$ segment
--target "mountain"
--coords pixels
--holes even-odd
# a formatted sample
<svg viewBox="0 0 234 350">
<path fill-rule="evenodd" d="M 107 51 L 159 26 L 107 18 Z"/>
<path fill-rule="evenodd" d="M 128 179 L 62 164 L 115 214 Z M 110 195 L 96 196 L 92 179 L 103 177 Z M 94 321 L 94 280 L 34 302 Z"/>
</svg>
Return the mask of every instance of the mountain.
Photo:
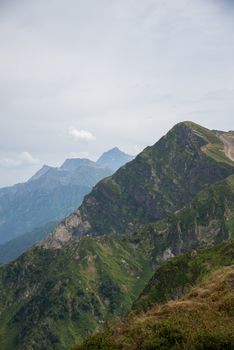
<svg viewBox="0 0 234 350">
<path fill-rule="evenodd" d="M 45 174 L 50 170 L 54 168 L 47 165 L 43 165 L 43 167 L 36 172 L 28 181 L 28 182 L 33 181 L 38 179 Z"/>
<path fill-rule="evenodd" d="M 229 243 L 220 245 L 212 249 L 199 252 L 195 252 L 172 259 L 161 266 L 157 271 L 141 295 L 134 307 L 144 309 L 147 301 L 147 312 L 132 313 L 121 323 L 116 324 L 102 333 L 96 334 L 86 339 L 83 344 L 74 348 L 74 350 L 129 350 L 139 350 L 159 349 L 168 350 L 172 349 L 179 350 L 203 350 L 234 349 L 234 320 L 233 316 L 234 304 L 234 240 Z"/>
<path fill-rule="evenodd" d="M 147 224 L 134 233 L 117 235 L 104 235 L 96 237 L 85 237 L 79 241 L 73 240 L 59 249 L 43 249 L 37 247 L 27 252 L 14 262 L 0 269 L 1 277 L 0 293 L 3 297 L 0 305 L 2 312 L 0 319 L 0 344 L 2 349 L 20 348 L 27 349 L 65 349 L 81 339 L 90 332 L 100 328 L 105 320 L 117 321 L 124 316 L 136 299 L 134 310 L 143 310 L 154 301 L 153 296 L 150 302 L 140 300 L 145 293 L 140 293 L 147 283 L 153 273 L 155 267 L 159 266 L 174 255 L 193 251 L 192 255 L 187 255 L 188 261 L 184 258 L 176 258 L 176 266 L 170 273 L 167 268 L 158 271 L 164 271 L 164 276 L 160 274 L 161 281 L 157 286 L 163 302 L 174 296 L 181 296 L 183 290 L 196 282 L 205 273 L 211 271 L 213 267 L 226 265 L 233 256 L 232 245 L 226 244 L 224 250 L 219 249 L 217 255 L 213 248 L 211 257 L 205 252 L 203 264 L 200 254 L 199 259 L 200 264 L 190 265 L 191 258 L 197 254 L 194 250 L 217 244 L 234 236 L 233 220 L 234 216 L 234 175 L 226 180 L 209 186 L 197 195 L 193 201 L 180 211 L 167 218 L 152 224 Z M 176 272 L 180 273 L 171 286 L 167 281 L 167 276 L 172 282 L 172 277 L 176 276 Z M 11 329 L 15 332 L 15 337 L 7 337 Z M 173 226 L 177 228 L 175 235 L 171 234 Z M 181 287 L 175 285 L 176 281 L 185 285 Z M 216 222 L 214 219 L 220 207 Z M 178 261 L 182 261 L 179 268 Z"/>
<path fill-rule="evenodd" d="M 18 184 L 12 187 L 0 189 L 0 213 L 1 217 L 0 226 L 0 243 L 6 242 L 47 223 L 53 221 L 60 220 L 65 216 L 69 214 L 79 206 L 85 196 L 99 180 L 112 173 L 111 169 L 103 168 L 82 167 L 72 172 L 62 170 L 55 168 L 49 168 L 47 172 L 41 175 L 37 174 L 35 178 L 30 180 L 26 183 Z"/>
<path fill-rule="evenodd" d="M 113 175 L 99 182 L 85 199 L 79 209 L 60 223 L 55 229 L 52 234 L 13 262 L 0 268 L 0 348 L 4 350 L 13 349 L 35 350 L 50 349 L 60 350 L 69 348 L 73 344 L 80 341 L 88 334 L 102 328 L 106 320 L 118 321 L 129 311 L 133 302 L 138 299 L 156 269 L 173 256 L 216 245 L 223 241 L 227 241 L 234 235 L 234 162 L 229 158 L 231 146 L 229 142 L 228 149 L 219 137 L 232 135 L 208 130 L 190 122 L 185 122 L 177 125 L 153 146 L 147 148 L 133 160 L 121 168 Z M 230 247 L 230 255 L 234 252 Z"/>
<path fill-rule="evenodd" d="M 49 235 L 58 224 L 58 222 L 51 222 L 43 226 L 35 229 L 31 231 L 17 237 L 16 238 L 5 243 L 0 245 L 0 264 L 5 264 L 15 259 L 28 249 L 30 247 L 47 236 Z"/>
<path fill-rule="evenodd" d="M 96 183 L 105 177 L 110 175 L 114 172 L 116 165 L 115 161 L 112 168 L 111 158 L 107 167 L 87 159 L 67 159 L 60 168 L 56 168 L 45 165 L 33 176 L 26 183 L 18 184 L 14 186 L 0 189 L 0 243 L 4 243 L 32 230 L 48 223 L 48 222 L 60 220 L 67 215 L 79 207 L 84 197 L 92 188 Z M 125 158 L 122 155 L 122 161 L 121 166 Z M 112 151 L 107 152 L 111 155 Z"/>
<path fill-rule="evenodd" d="M 122 166 L 126 164 L 128 162 L 134 159 L 134 157 L 127 154 L 123 152 L 117 147 L 114 148 L 104 153 L 103 154 L 97 161 L 97 164 L 100 166 L 104 167 L 108 167 L 116 171 L 118 169 Z"/>
<path fill-rule="evenodd" d="M 70 159 L 66 159 L 64 163 L 62 164 L 61 169 L 61 170 L 72 171 L 76 170 L 81 167 L 84 166 L 90 166 L 96 168 L 100 167 L 94 162 L 88 159 L 72 158 Z M 107 167 L 111 169 L 111 167 L 108 167 L 107 165 Z"/>
<path fill-rule="evenodd" d="M 219 181 L 234 173 L 234 162 L 225 155 L 224 144 L 216 133 L 190 122 L 182 122 L 173 128 L 152 147 L 148 147 L 132 161 L 119 169 L 113 176 L 106 178 L 95 186 L 91 193 L 85 197 L 81 207 L 69 217 L 64 220 L 44 244 L 44 246 L 54 246 L 58 247 L 73 238 L 79 239 L 87 234 L 94 236 L 111 232 L 119 234 L 133 230 L 138 226 L 161 219 L 178 210 L 193 199 L 195 195 L 209 184 Z"/>
</svg>

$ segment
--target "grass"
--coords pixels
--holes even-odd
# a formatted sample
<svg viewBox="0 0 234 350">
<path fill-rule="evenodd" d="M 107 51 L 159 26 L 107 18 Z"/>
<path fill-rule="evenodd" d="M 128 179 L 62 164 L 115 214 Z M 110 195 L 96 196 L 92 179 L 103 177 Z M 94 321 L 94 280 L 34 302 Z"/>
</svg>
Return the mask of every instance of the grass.
<svg viewBox="0 0 234 350">
<path fill-rule="evenodd" d="M 133 310 L 136 312 L 146 311 L 152 304 L 165 302 L 172 299 L 175 299 L 181 296 L 195 284 L 203 279 L 213 271 L 220 267 L 234 264 L 234 241 L 229 242 L 207 250 L 203 250 L 198 253 L 196 252 L 191 253 L 174 258 L 159 267 L 150 281 L 147 286 L 133 305 Z"/>
<path fill-rule="evenodd" d="M 234 292 L 233 288 L 234 282 L 234 264 L 216 269 L 208 275 L 204 276 L 203 280 L 196 284 L 189 292 L 179 299 L 162 304 L 154 304 L 147 313 L 132 314 L 121 323 L 112 326 L 103 333 L 96 334 L 86 339 L 82 345 L 73 348 L 77 350 L 92 350 L 96 349 L 103 350 L 107 349 L 111 350 L 167 350 L 171 349 L 178 350 L 217 350 L 234 349 Z M 171 276 L 168 276 L 168 282 L 170 283 Z M 219 250 L 222 251 L 223 247 Z"/>
<path fill-rule="evenodd" d="M 5 294 L 0 303 L 1 310 L 0 339 L 1 349 L 30 349 L 41 343 L 47 349 L 54 349 L 56 342 L 56 349 L 64 349 L 73 343 L 80 340 L 91 331 L 101 328 L 104 319 L 118 320 L 126 314 L 132 303 L 151 275 L 153 270 L 142 249 L 136 251 L 133 245 L 116 238 L 103 236 L 95 238 L 87 237 L 78 242 L 58 251 L 51 251 L 35 249 L 26 253 L 17 260 L 1 269 L 1 292 Z"/>
</svg>

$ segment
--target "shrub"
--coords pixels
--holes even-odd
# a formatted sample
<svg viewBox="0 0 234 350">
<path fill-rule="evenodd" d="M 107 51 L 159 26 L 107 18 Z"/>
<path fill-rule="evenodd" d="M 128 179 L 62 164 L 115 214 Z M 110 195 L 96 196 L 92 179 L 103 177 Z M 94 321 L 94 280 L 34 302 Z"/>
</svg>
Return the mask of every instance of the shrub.
<svg viewBox="0 0 234 350">
<path fill-rule="evenodd" d="M 117 348 L 114 344 L 110 337 L 107 335 L 102 333 L 98 333 L 85 340 L 81 345 L 74 348 L 74 350 L 117 350 Z"/>
<path fill-rule="evenodd" d="M 199 350 L 234 350 L 234 339 L 222 334 L 201 334 L 197 337 L 195 349 Z"/>
<path fill-rule="evenodd" d="M 158 324 L 157 327 L 150 337 L 145 341 L 142 347 L 143 350 L 156 350 L 158 349 L 163 350 L 167 350 L 172 349 L 183 343 L 184 339 L 184 337 L 181 331 L 174 326 L 169 323 L 165 322 L 164 323 Z"/>
</svg>

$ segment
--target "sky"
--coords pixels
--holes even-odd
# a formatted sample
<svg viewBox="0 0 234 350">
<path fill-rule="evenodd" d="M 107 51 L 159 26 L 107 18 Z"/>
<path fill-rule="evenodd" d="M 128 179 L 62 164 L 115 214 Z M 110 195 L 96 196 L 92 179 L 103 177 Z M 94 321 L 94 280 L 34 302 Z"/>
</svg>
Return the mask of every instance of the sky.
<svg viewBox="0 0 234 350">
<path fill-rule="evenodd" d="M 0 0 L 0 187 L 24 181 L 44 164 L 58 166 L 68 157 L 86 157 L 94 160 L 103 152 L 116 146 L 131 154 L 136 154 L 148 145 L 152 145 L 176 123 L 185 120 L 191 120 L 212 129 L 230 130 L 234 128 L 234 0 L 44 0 Z"/>
</svg>

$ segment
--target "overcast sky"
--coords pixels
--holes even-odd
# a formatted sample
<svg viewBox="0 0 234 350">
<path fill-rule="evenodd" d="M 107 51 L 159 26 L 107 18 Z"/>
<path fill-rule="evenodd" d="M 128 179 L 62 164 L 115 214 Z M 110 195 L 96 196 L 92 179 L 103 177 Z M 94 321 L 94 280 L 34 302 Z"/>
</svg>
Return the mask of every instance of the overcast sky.
<svg viewBox="0 0 234 350">
<path fill-rule="evenodd" d="M 192 120 L 210 128 L 227 130 L 234 129 L 234 0 L 48 0 L 0 0 L 0 187 L 25 180 L 44 164 L 59 165 L 67 157 L 87 157 L 94 159 L 104 151 L 115 146 L 134 155 L 146 146 L 154 143 L 178 121 Z"/>
</svg>

